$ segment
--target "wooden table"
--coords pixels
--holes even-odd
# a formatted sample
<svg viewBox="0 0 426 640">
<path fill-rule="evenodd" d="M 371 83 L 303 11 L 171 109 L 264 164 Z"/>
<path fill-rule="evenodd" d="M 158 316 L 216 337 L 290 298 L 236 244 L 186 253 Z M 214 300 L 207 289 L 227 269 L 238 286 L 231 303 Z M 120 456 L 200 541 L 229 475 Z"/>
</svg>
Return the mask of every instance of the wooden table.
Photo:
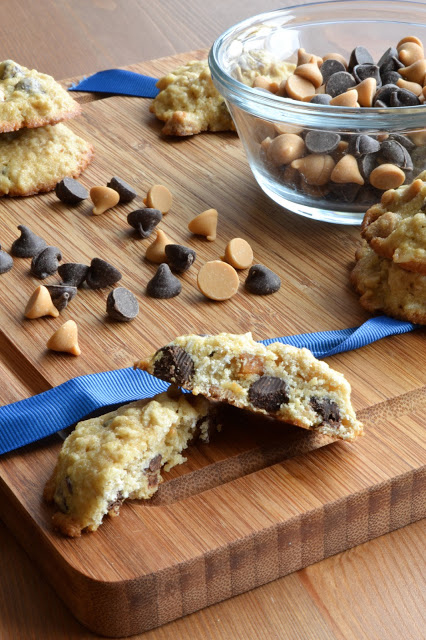
<svg viewBox="0 0 426 640">
<path fill-rule="evenodd" d="M 347 638 L 377 640 L 408 638 L 419 640 L 424 637 L 426 588 L 425 571 L 426 540 L 424 520 L 362 545 L 262 587 L 142 635 L 148 640 L 171 638 L 265 639 L 280 638 Z M 7 11 L 2 19 L 1 59 L 10 58 L 54 75 L 58 78 L 78 75 L 207 46 L 228 26 L 248 15 L 278 7 L 272 0 L 236 0 L 232 3 L 218 0 L 214 3 L 197 3 L 193 0 L 167 0 L 150 2 L 126 0 L 75 0 L 68 2 L 16 0 L 12 11 Z M 0 522 L 0 637 L 6 640 L 53 639 L 82 639 L 95 637 L 73 618 L 4 526 Z M 29 395 L 24 379 L 8 356 L 8 344 L 0 344 L 0 370 L 3 382 L 0 389 L 0 403 L 9 403 Z"/>
</svg>

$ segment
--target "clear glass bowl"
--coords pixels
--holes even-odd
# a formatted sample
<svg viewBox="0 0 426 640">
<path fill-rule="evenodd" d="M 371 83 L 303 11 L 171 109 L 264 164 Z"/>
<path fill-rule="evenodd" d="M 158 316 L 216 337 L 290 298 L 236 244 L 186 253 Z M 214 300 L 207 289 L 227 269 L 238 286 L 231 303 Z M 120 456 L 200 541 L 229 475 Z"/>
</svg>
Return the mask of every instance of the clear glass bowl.
<svg viewBox="0 0 426 640">
<path fill-rule="evenodd" d="M 209 55 L 209 63 L 214 84 L 224 97 L 244 146 L 251 169 L 257 181 L 265 193 L 288 210 L 314 219 L 345 224 L 360 224 L 364 213 L 371 204 L 380 200 L 381 193 L 385 190 L 370 186 L 368 177 L 372 167 L 360 167 L 361 173 L 366 177 L 364 185 L 353 183 L 341 184 L 328 180 L 323 184 L 310 184 L 301 173 L 290 165 L 281 164 L 274 153 L 268 152 L 269 141 L 287 132 L 292 132 L 304 139 L 309 130 L 339 133 L 342 144 L 332 155 L 334 163 L 350 148 L 351 140 L 360 133 L 369 135 L 381 142 L 389 135 L 405 135 L 413 167 L 405 169 L 405 182 L 409 182 L 426 168 L 426 104 L 411 107 L 367 108 L 342 107 L 316 104 L 279 97 L 272 93 L 245 85 L 235 78 L 235 69 L 243 54 L 257 50 L 264 50 L 281 61 L 296 62 L 298 48 L 303 48 L 308 52 L 321 56 L 331 52 L 341 53 L 348 61 L 352 50 L 359 45 L 367 47 L 376 62 L 390 46 L 394 46 L 405 36 L 416 36 L 426 45 L 426 7 L 425 3 L 394 0 L 340 0 L 333 2 L 307 4 L 262 14 L 239 23 L 229 29 L 215 41 Z M 374 166 L 388 162 L 378 151 Z"/>
</svg>

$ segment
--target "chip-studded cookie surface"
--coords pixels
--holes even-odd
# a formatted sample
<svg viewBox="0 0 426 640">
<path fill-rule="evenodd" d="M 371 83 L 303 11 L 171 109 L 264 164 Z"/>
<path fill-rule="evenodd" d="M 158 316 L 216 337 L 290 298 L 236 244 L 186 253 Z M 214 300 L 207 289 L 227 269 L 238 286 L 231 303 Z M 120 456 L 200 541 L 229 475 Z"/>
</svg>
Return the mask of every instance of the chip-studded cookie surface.
<svg viewBox="0 0 426 640">
<path fill-rule="evenodd" d="M 67 176 L 77 178 L 90 162 L 93 155 L 93 147 L 63 124 L 33 129 L 22 129 L 18 131 L 0 135 L 0 195 L 19 196 L 26 196 L 53 190 L 58 182 Z"/>
<path fill-rule="evenodd" d="M 402 186 L 397 189 L 386 191 L 381 198 L 381 202 L 369 208 L 365 214 L 361 229 L 361 234 L 367 241 L 372 249 L 379 255 L 389 259 L 404 269 L 426 275 L 426 170 L 419 177 L 410 184 Z"/>
<path fill-rule="evenodd" d="M 82 530 L 94 531 L 99 527 L 105 515 L 116 516 L 124 499 L 149 499 L 157 490 L 162 479 L 160 473 L 162 466 L 167 470 L 185 461 L 181 453 L 196 436 L 208 441 L 210 422 L 210 403 L 203 398 L 196 398 L 178 393 L 173 394 L 163 393 L 151 399 L 142 400 L 125 405 L 110 413 L 80 422 L 64 442 L 54 471 L 44 490 L 44 500 L 55 503 L 59 510 L 53 517 L 53 525 L 64 534 L 74 538 L 80 536 Z"/>
<path fill-rule="evenodd" d="M 407 271 L 391 261 L 376 254 L 365 240 L 356 253 L 356 264 L 351 274 L 351 281 L 360 296 L 360 304 L 370 312 L 383 312 L 398 319 L 405 320 L 415 323 L 426 324 L 426 275 L 414 272 Z"/>
<path fill-rule="evenodd" d="M 250 333 L 240 335 L 223 333 L 217 335 L 205 336 L 189 335 L 179 337 L 169 344 L 161 348 L 149 359 L 140 361 L 134 365 L 160 378 L 174 383 L 197 394 L 216 399 L 302 427 L 317 430 L 323 434 L 351 441 L 363 432 L 363 426 L 356 418 L 350 399 L 350 386 L 342 374 L 333 370 L 325 363 L 316 359 L 308 349 L 299 349 L 293 346 L 276 343 L 266 346 L 254 341 Z"/>
<path fill-rule="evenodd" d="M 12 60 L 6 60 L 0 63 L 0 133 L 13 131 L 23 128 L 34 128 L 56 123 L 79 115 L 81 111 L 80 105 L 73 99 L 69 93 L 50 76 L 22 66 Z"/>
</svg>

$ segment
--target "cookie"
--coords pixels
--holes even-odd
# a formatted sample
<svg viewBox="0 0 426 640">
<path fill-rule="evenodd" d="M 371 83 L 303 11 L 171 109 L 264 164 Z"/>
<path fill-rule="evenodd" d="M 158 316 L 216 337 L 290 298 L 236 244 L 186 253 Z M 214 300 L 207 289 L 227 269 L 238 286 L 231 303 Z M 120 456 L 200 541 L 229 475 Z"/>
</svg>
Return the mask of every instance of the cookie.
<svg viewBox="0 0 426 640">
<path fill-rule="evenodd" d="M 54 503 L 59 510 L 53 516 L 53 526 L 68 537 L 79 537 L 82 530 L 95 531 L 100 525 L 105 515 L 117 516 L 122 502 L 127 499 L 149 499 L 156 491 L 162 479 L 160 473 L 162 466 L 166 471 L 186 460 L 181 453 L 196 436 L 208 441 L 210 422 L 210 404 L 207 400 L 178 392 L 173 394 L 163 393 L 153 398 L 130 403 L 104 415 L 80 422 L 64 442 L 53 473 L 44 490 L 44 500 Z"/>
<path fill-rule="evenodd" d="M 192 61 L 176 69 L 160 79 L 156 85 L 160 92 L 152 103 L 150 109 L 158 118 L 166 123 L 162 130 L 164 135 L 185 136 L 197 134 L 203 131 L 235 131 L 235 127 L 224 100 L 213 84 L 207 60 L 202 61 Z"/>
<path fill-rule="evenodd" d="M 147 359 L 136 363 L 135 367 L 143 369 L 157 377 L 188 389 L 194 394 L 198 394 L 272 417 L 278 420 L 308 429 L 312 429 L 329 436 L 352 440 L 362 433 L 363 427 L 356 417 L 350 401 L 350 386 L 342 374 L 333 370 L 325 363 L 316 359 L 308 349 L 299 349 L 293 346 L 276 343 L 266 346 L 254 341 L 250 333 L 239 335 L 224 333 L 210 336 L 187 335 L 179 337 Z"/>
<path fill-rule="evenodd" d="M 360 302 L 363 307 L 372 313 L 379 312 L 384 313 L 399 319 L 415 323 L 426 324 L 426 275 L 419 273 L 407 271 L 392 261 L 376 254 L 365 240 L 356 253 L 356 264 L 351 274 L 351 282 L 360 296 Z"/>
<path fill-rule="evenodd" d="M 33 129 L 22 129 L 18 131 L 4 134 L 0 136 L 0 165 L 2 169 L 0 176 L 0 195 L 19 196 L 26 196 L 55 189 L 56 184 L 66 177 L 77 178 L 90 162 L 93 156 L 93 147 L 63 124 Z"/>
<path fill-rule="evenodd" d="M 296 65 L 291 63 L 278 60 L 264 49 L 253 49 L 240 55 L 236 62 L 231 69 L 231 75 L 240 82 L 249 86 L 253 86 L 254 80 L 260 76 L 278 84 L 289 77 L 295 69 Z"/>
<path fill-rule="evenodd" d="M 22 66 L 11 60 L 0 61 L 0 133 L 9 132 L 24 128 L 34 128 L 53 124 L 76 116 L 81 113 L 81 106 L 73 99 L 69 93 L 50 76 Z"/>
<path fill-rule="evenodd" d="M 368 209 L 364 217 L 361 229 L 361 235 L 375 252 L 379 255 L 393 261 L 397 265 L 406 270 L 426 275 L 426 170 L 420 176 L 409 185 L 403 185 L 397 189 L 386 191 L 383 195 L 380 203 L 374 205 Z"/>
</svg>

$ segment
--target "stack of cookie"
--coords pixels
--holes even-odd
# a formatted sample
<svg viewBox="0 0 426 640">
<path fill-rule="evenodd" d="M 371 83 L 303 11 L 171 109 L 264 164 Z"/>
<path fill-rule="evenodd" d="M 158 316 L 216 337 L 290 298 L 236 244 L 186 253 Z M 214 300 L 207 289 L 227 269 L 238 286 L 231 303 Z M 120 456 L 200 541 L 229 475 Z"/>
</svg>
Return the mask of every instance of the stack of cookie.
<svg viewBox="0 0 426 640">
<path fill-rule="evenodd" d="M 361 229 L 363 243 L 356 253 L 356 264 L 351 275 L 351 280 L 357 291 L 361 296 L 360 301 L 363 307 L 372 312 L 382 312 L 399 319 L 426 325 L 426 170 L 410 184 L 383 193 L 380 203 L 372 206 L 365 214 Z"/>
<path fill-rule="evenodd" d="M 75 117 L 81 113 L 81 107 L 52 77 L 23 67 L 11 60 L 0 61 L 0 195 L 25 196 L 53 190 L 58 182 L 67 176 L 77 178 L 90 162 L 93 155 L 93 147 L 62 124 L 56 124 L 64 120 Z"/>
</svg>

